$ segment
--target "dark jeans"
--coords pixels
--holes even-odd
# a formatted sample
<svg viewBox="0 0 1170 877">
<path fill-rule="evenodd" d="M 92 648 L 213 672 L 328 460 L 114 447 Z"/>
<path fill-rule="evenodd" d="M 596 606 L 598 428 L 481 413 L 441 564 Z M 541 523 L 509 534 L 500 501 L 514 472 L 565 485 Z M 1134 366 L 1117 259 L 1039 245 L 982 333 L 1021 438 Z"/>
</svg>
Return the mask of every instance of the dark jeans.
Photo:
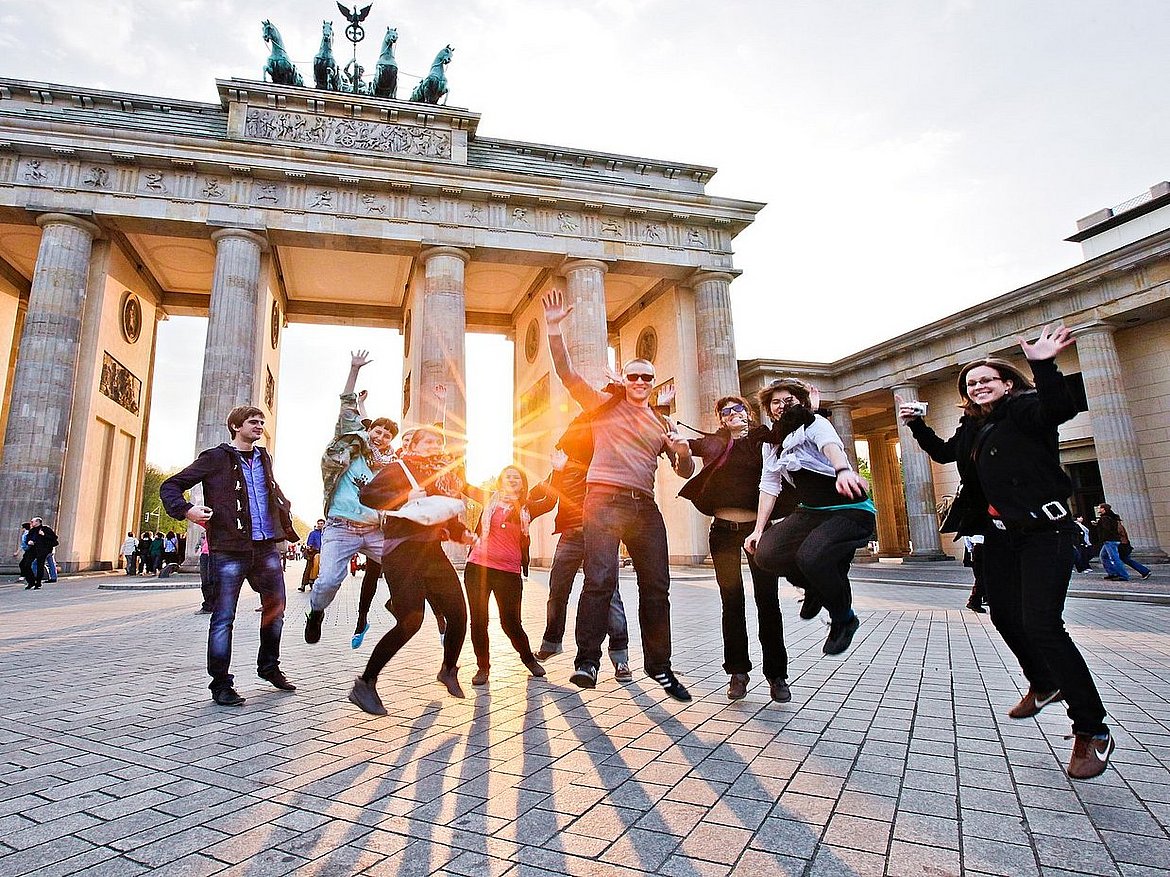
<svg viewBox="0 0 1170 877">
<path fill-rule="evenodd" d="M 1062 616 L 1072 568 L 1076 542 L 1081 539 L 1080 531 L 1070 526 L 1066 529 L 1025 530 L 989 528 L 984 547 L 990 614 L 993 624 L 1017 659 L 1026 678 L 1035 691 L 1044 694 L 1060 689 L 1064 696 L 1075 733 L 1099 734 L 1105 731 L 1105 710 L 1087 665 L 1065 628 Z"/>
<path fill-rule="evenodd" d="M 368 614 L 377 591 L 378 583 L 382 575 L 382 567 L 380 562 L 367 558 L 363 577 L 360 588 L 358 609 L 355 633 L 360 633 L 368 622 Z"/>
<path fill-rule="evenodd" d="M 21 558 L 19 566 L 21 575 L 29 586 L 36 587 L 40 587 L 42 583 L 42 577 L 45 566 L 44 562 L 38 562 L 40 559 L 33 549 L 26 549 Z"/>
<path fill-rule="evenodd" d="M 746 623 L 746 603 L 741 564 L 744 543 L 754 526 L 751 522 L 736 525 L 716 519 L 711 526 L 709 544 L 722 605 L 722 628 L 724 647 L 724 670 L 730 674 L 746 674 L 751 670 Z M 759 635 L 763 653 L 763 672 L 768 679 L 787 679 L 788 660 L 783 635 L 783 626 L 778 597 L 779 577 L 760 568 L 752 556 L 747 555 L 758 619 Z"/>
<path fill-rule="evenodd" d="M 639 594 L 639 613 L 645 670 L 651 677 L 671 668 L 670 587 L 668 545 L 664 521 L 652 495 L 627 489 L 590 486 L 583 505 L 584 563 L 584 583 L 578 606 L 576 625 L 577 666 L 599 666 L 602 641 L 606 635 L 612 598 L 618 584 L 620 543 L 625 543 L 635 570 Z"/>
<path fill-rule="evenodd" d="M 583 529 L 575 528 L 562 533 L 558 541 L 549 575 L 549 593 L 546 618 L 546 626 L 540 651 L 559 653 L 562 649 L 562 644 L 567 618 L 568 603 L 575 578 L 583 563 L 585 551 Z M 628 627 L 619 587 L 615 587 L 608 615 L 609 656 L 614 663 L 628 663 Z"/>
<path fill-rule="evenodd" d="M 214 610 L 216 599 L 216 590 L 212 573 L 212 568 L 209 553 L 200 553 L 199 558 L 199 569 L 202 598 L 201 610 L 209 612 Z"/>
<path fill-rule="evenodd" d="M 478 666 L 485 669 L 490 667 L 490 650 L 488 633 L 489 595 L 495 594 L 501 627 L 523 662 L 532 662 L 534 658 L 528 637 L 523 629 L 521 621 L 521 610 L 523 583 L 520 574 L 491 568 L 467 562 L 464 577 L 468 600 L 472 642 Z"/>
<path fill-rule="evenodd" d="M 848 570 L 855 550 L 867 544 L 874 530 L 875 515 L 867 511 L 851 509 L 825 511 L 799 507 L 763 534 L 757 547 L 755 561 L 763 570 L 786 577 L 794 583 L 802 586 L 824 605 L 834 621 L 847 620 L 853 612 Z"/>
<path fill-rule="evenodd" d="M 1133 569 L 1143 576 L 1147 576 L 1152 572 L 1148 567 L 1132 558 L 1132 545 L 1129 543 L 1121 543 L 1118 548 L 1119 556 L 1121 563 Z"/>
<path fill-rule="evenodd" d="M 361 678 L 374 683 L 381 670 L 420 629 L 424 618 L 425 604 L 429 600 L 440 609 L 446 619 L 443 667 L 456 667 L 466 635 L 467 611 L 459 578 L 439 542 L 407 542 L 399 545 L 382 558 L 383 573 L 392 590 L 397 624 L 379 640 L 372 652 Z"/>
<path fill-rule="evenodd" d="M 210 573 L 216 585 L 214 608 L 210 622 L 208 646 L 208 671 L 212 681 L 209 687 L 214 691 L 231 686 L 234 678 L 229 671 L 232 649 L 232 634 L 237 605 L 244 579 L 248 580 L 250 587 L 260 595 L 262 609 L 257 663 L 258 675 L 263 678 L 279 669 L 280 645 L 286 599 L 279 544 L 275 542 L 253 542 L 251 552 L 223 552 L 212 549 L 210 553 Z"/>
<path fill-rule="evenodd" d="M 970 550 L 971 565 L 974 581 L 969 601 L 981 604 L 987 601 L 986 568 L 986 563 L 984 555 L 984 548 L 982 544 L 973 544 Z"/>
</svg>

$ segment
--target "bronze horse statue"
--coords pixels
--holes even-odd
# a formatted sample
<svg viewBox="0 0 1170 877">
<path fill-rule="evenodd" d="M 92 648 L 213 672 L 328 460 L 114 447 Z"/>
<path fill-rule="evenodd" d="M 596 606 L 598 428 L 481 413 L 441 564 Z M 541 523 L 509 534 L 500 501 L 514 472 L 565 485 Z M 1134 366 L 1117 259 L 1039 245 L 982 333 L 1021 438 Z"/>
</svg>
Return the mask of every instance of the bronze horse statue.
<svg viewBox="0 0 1170 877">
<path fill-rule="evenodd" d="M 370 87 L 371 94 L 376 97 L 396 99 L 398 68 L 394 55 L 394 45 L 398 36 L 396 28 L 388 27 L 382 43 L 381 52 L 377 63 L 373 80 Z"/>
<path fill-rule="evenodd" d="M 320 47 L 313 64 L 315 87 L 320 90 L 339 91 L 341 78 L 337 63 L 332 50 L 334 35 L 332 22 L 324 19 Z"/>
<path fill-rule="evenodd" d="M 263 20 L 262 25 L 262 35 L 265 42 L 271 44 L 271 51 L 261 75 L 266 74 L 273 83 L 284 85 L 304 86 L 304 81 L 286 52 L 280 33 L 269 20 Z"/>
<path fill-rule="evenodd" d="M 438 104 L 439 100 L 448 93 L 447 81 L 444 69 L 451 59 L 454 50 L 447 44 L 436 56 L 429 73 L 414 89 L 410 98 L 411 101 L 432 104 Z"/>
</svg>

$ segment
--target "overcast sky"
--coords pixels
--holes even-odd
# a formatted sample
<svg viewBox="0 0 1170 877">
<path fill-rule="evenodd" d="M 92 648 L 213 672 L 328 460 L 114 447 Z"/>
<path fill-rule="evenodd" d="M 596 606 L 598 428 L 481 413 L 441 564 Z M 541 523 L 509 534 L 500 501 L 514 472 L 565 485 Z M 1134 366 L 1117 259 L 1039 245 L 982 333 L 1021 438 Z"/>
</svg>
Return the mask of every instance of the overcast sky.
<svg viewBox="0 0 1170 877">
<path fill-rule="evenodd" d="M 768 202 L 758 221 L 735 241 L 736 263 L 745 273 L 732 286 L 739 356 L 831 360 L 1068 267 L 1080 260 L 1079 246 L 1064 242 L 1079 217 L 1128 199 L 1170 175 L 1166 152 L 1170 129 L 1162 95 L 1169 76 L 1170 15 L 1165 0 L 855 0 L 722 0 L 375 0 L 359 58 L 372 69 L 383 28 L 397 26 L 401 94 L 446 42 L 454 47 L 448 103 L 481 112 L 480 134 L 718 166 L 710 194 Z M 266 56 L 259 21 L 272 18 L 308 80 L 324 17 L 336 22 L 339 60 L 348 51 L 336 6 L 322 0 L 74 0 L 0 0 L 0 75 L 215 102 L 215 77 L 258 78 Z M 333 371 L 340 388 L 349 346 L 377 348 L 375 409 L 398 411 L 400 341 L 395 333 L 294 326 L 285 334 L 277 450 L 282 478 L 305 517 L 320 502 L 315 460 L 334 416 Z M 163 324 L 149 456 L 168 466 L 191 458 L 198 381 L 186 375 L 201 359 L 202 321 L 176 319 Z M 481 476 L 504 463 L 509 398 L 498 379 L 473 392 L 472 427 L 493 435 L 470 463 Z M 496 337 L 471 344 L 471 379 L 502 354 Z"/>
</svg>

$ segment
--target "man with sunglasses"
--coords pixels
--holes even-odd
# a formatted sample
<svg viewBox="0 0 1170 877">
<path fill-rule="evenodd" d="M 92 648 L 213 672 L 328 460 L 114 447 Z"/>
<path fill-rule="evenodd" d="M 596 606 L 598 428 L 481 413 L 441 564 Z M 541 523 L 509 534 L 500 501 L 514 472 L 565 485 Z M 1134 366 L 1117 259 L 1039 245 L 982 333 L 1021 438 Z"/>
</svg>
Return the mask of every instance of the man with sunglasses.
<svg viewBox="0 0 1170 877">
<path fill-rule="evenodd" d="M 752 666 L 748 648 L 745 592 L 741 566 L 745 541 L 754 529 L 757 515 L 759 487 L 771 430 L 757 423 L 754 412 L 742 397 L 726 395 L 715 404 L 721 426 L 716 433 L 688 441 L 693 455 L 703 458 L 703 469 L 685 484 L 678 495 L 691 501 L 698 511 L 712 518 L 708 542 L 721 599 L 725 670 L 730 676 L 728 698 L 735 701 L 746 697 Z M 758 628 L 763 657 L 763 668 L 772 700 L 780 704 L 791 700 L 791 692 L 786 681 L 788 666 L 779 601 L 779 575 L 761 569 L 750 552 L 747 557 L 759 623 Z M 792 490 L 782 492 L 768 520 L 782 518 L 796 505 Z"/>
<path fill-rule="evenodd" d="M 582 688 L 595 688 L 613 592 L 618 584 L 620 542 L 627 546 L 637 577 L 645 670 L 671 698 L 684 702 L 692 697 L 671 670 L 670 579 L 666 528 L 653 494 L 659 454 L 666 453 L 678 475 L 689 477 L 695 469 L 689 446 L 650 406 L 656 376 L 651 362 L 632 359 L 623 370 L 624 398 L 601 408 L 608 398 L 573 369 L 562 334 L 561 324 L 573 309 L 556 288 L 543 299 L 550 349 L 557 376 L 584 410 L 598 409 L 592 419 L 593 454 L 586 477 L 587 489 L 583 507 L 584 561 L 585 580 L 577 611 L 575 670 L 569 681 Z"/>
</svg>

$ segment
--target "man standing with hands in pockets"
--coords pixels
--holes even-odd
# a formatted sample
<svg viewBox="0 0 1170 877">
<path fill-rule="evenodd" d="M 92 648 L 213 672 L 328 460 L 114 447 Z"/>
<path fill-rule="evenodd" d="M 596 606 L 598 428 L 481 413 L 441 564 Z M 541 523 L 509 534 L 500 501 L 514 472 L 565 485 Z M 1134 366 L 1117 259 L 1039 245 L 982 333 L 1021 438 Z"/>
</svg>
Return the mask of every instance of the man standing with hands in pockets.
<svg viewBox="0 0 1170 877">
<path fill-rule="evenodd" d="M 233 625 L 244 578 L 260 595 L 262 607 L 257 674 L 280 690 L 296 690 L 279 668 L 279 653 L 286 597 L 281 555 L 283 542 L 299 540 L 292 525 L 290 504 L 273 478 L 271 457 L 255 443 L 262 438 L 265 421 L 262 410 L 251 406 L 238 406 L 228 413 L 227 424 L 232 440 L 203 451 L 194 462 L 162 483 L 159 496 L 170 517 L 183 518 L 208 529 L 210 565 L 216 592 L 208 639 L 208 671 L 212 680 L 209 686 L 216 705 L 241 706 L 246 700 L 235 691 L 230 667 Z M 196 505 L 185 499 L 183 493 L 198 484 L 203 485 L 204 505 Z"/>
</svg>

